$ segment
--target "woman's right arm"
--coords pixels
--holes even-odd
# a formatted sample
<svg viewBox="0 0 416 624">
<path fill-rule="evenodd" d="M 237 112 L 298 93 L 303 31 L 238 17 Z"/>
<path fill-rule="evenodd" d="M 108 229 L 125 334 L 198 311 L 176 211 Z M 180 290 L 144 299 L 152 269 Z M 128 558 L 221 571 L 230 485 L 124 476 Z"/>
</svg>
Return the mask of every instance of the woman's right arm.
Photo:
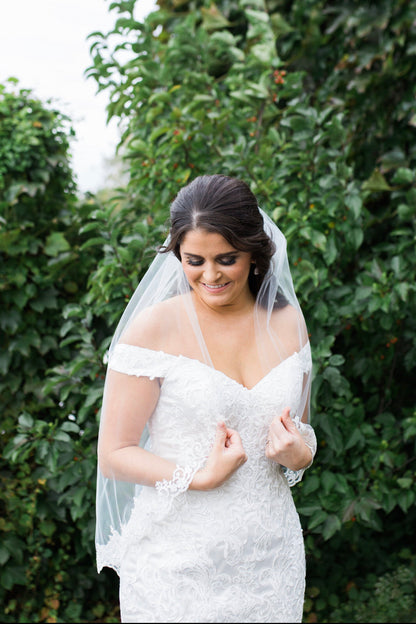
<svg viewBox="0 0 416 624">
<path fill-rule="evenodd" d="M 160 391 L 159 380 L 125 374 L 109 369 L 107 375 L 105 395 L 98 447 L 98 459 L 100 470 L 105 477 L 123 481 L 127 481 L 149 486 L 154 486 L 159 482 L 172 480 L 177 465 L 173 462 L 156 455 L 138 446 L 145 427 L 158 402 Z M 195 473 L 190 484 L 190 489 L 205 490 L 212 489 L 224 483 L 247 459 L 238 433 L 226 427 L 224 423 L 219 423 L 214 444 L 204 467 Z"/>
<path fill-rule="evenodd" d="M 123 481 L 127 481 L 150 486 L 154 486 L 157 481 L 171 478 L 175 467 L 174 463 L 153 454 L 138 446 L 145 427 L 158 402 L 160 391 L 159 381 L 155 379 L 151 380 L 146 377 L 139 377 L 122 373 L 109 369 L 107 373 L 105 394 L 98 446 L 98 461 L 101 472 L 105 477 Z"/>
</svg>

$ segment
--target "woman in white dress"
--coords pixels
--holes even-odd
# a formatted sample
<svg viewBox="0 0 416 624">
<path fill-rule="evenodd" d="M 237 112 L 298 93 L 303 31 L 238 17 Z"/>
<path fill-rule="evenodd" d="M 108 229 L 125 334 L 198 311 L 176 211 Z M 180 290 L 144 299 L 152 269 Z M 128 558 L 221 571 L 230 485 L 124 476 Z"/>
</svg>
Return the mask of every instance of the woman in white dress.
<svg viewBox="0 0 416 624">
<path fill-rule="evenodd" d="M 119 573 L 121 621 L 126 622 L 302 622 L 305 585 L 305 557 L 301 525 L 289 488 L 300 480 L 316 453 L 316 439 L 308 418 L 312 361 L 306 326 L 293 289 L 283 234 L 258 206 L 255 196 L 243 181 L 220 175 L 200 176 L 180 191 L 171 206 L 170 234 L 137 289 L 121 319 L 110 348 L 100 426 L 98 456 L 96 545 L 98 570 L 107 565 Z"/>
</svg>

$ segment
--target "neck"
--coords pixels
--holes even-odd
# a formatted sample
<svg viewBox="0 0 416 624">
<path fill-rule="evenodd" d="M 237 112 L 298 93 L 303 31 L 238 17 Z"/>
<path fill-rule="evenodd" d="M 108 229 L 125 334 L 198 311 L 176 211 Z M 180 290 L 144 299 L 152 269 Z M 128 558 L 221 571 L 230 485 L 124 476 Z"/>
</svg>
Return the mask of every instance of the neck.
<svg viewBox="0 0 416 624">
<path fill-rule="evenodd" d="M 254 313 L 253 312 L 255 303 L 255 299 L 249 290 L 246 297 L 241 298 L 237 301 L 226 305 L 211 306 L 207 302 L 200 299 L 193 293 L 192 293 L 195 309 L 198 315 L 202 315 L 206 317 L 216 318 L 232 319 Z"/>
</svg>

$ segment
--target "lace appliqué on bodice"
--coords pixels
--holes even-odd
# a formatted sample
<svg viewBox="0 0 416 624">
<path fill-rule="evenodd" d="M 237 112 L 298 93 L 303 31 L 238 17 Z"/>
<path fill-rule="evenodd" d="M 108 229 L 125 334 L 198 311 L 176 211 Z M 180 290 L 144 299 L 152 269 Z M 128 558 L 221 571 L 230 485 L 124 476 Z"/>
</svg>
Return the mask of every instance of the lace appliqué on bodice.
<svg viewBox="0 0 416 624">
<path fill-rule="evenodd" d="M 302 531 L 289 486 L 300 480 L 304 471 L 290 472 L 265 456 L 265 445 L 271 420 L 288 404 L 296 417 L 300 405 L 304 376 L 312 368 L 309 344 L 282 362 L 250 389 L 203 363 L 190 358 L 119 344 L 111 356 L 109 366 L 116 371 L 132 375 L 163 379 L 158 403 L 148 423 L 151 445 L 149 450 L 174 462 L 177 467 L 171 481 L 160 481 L 156 488 L 146 487 L 138 488 L 133 508 L 120 533 L 114 532 L 108 544 L 97 549 L 97 565 L 113 567 L 120 574 L 120 603 L 123 622 L 302 622 L 305 579 L 305 561 Z M 222 486 L 205 492 L 187 489 L 194 473 L 206 461 L 215 437 L 216 424 L 220 419 L 240 433 L 248 460 Z M 298 416 L 294 421 L 314 454 L 316 446 L 312 427 L 301 423 Z"/>
<path fill-rule="evenodd" d="M 126 344 L 118 344 L 111 358 L 111 368 L 117 371 L 138 376 L 146 376 L 152 379 L 165 376 L 173 364 L 172 358 L 178 357 L 161 351 L 156 352 L 146 349 L 136 348 Z M 199 461 L 192 466 L 178 466 L 170 482 L 166 480 L 156 483 L 156 488 L 173 496 L 186 490 L 194 475 L 202 466 L 203 462 Z M 296 426 L 311 451 L 311 462 L 305 468 L 295 471 L 283 466 L 283 472 L 291 488 L 301 480 L 306 469 L 312 465 L 317 448 L 315 432 L 311 426 L 302 422 L 297 414 L 293 419 Z M 310 371 L 312 364 L 310 346 L 308 342 L 299 352 L 295 352 L 289 359 L 296 357 L 299 368 L 306 374 Z M 198 363 L 205 366 L 202 362 Z"/>
</svg>

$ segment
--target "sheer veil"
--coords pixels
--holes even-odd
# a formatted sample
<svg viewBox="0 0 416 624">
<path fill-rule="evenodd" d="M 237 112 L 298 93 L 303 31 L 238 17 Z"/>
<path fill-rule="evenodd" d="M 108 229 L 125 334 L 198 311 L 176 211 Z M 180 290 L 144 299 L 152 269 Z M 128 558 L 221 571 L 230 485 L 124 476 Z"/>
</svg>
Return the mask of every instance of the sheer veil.
<svg viewBox="0 0 416 624">
<path fill-rule="evenodd" d="M 264 230 L 274 244 L 274 254 L 256 297 L 253 320 L 262 378 L 288 358 L 296 354 L 304 360 L 302 392 L 297 413 L 291 415 L 301 430 L 308 427 L 311 373 L 309 340 L 305 322 L 295 292 L 289 266 L 285 237 L 273 221 L 259 208 L 263 221 Z M 173 351 L 168 341 L 165 348 L 163 340 L 164 330 L 160 327 L 154 340 L 149 337 L 142 346 L 146 348 L 165 351 L 174 355 L 198 360 L 209 367 L 213 365 L 195 309 L 191 290 L 180 262 L 172 251 L 165 252 L 159 251 L 130 300 L 120 320 L 111 343 L 107 356 L 109 363 L 117 354 L 117 345 L 129 342 L 129 331 L 134 324 L 151 319 L 154 310 L 159 306 L 165 306 L 163 314 L 158 314 L 157 319 L 165 318 L 170 330 L 174 330 L 178 336 L 185 337 Z M 103 475 L 98 465 L 96 504 L 96 531 L 97 563 L 99 571 L 105 565 L 118 570 L 117 557 L 123 527 L 126 523 L 142 486 L 133 483 L 123 482 Z M 101 413 L 100 434 L 106 417 L 106 379 Z M 290 486 L 300 480 L 304 471 L 288 472 Z M 151 450 L 151 440 L 146 426 L 140 445 Z M 169 245 L 169 236 L 161 249 Z M 291 339 L 287 339 L 289 328 Z"/>
</svg>

